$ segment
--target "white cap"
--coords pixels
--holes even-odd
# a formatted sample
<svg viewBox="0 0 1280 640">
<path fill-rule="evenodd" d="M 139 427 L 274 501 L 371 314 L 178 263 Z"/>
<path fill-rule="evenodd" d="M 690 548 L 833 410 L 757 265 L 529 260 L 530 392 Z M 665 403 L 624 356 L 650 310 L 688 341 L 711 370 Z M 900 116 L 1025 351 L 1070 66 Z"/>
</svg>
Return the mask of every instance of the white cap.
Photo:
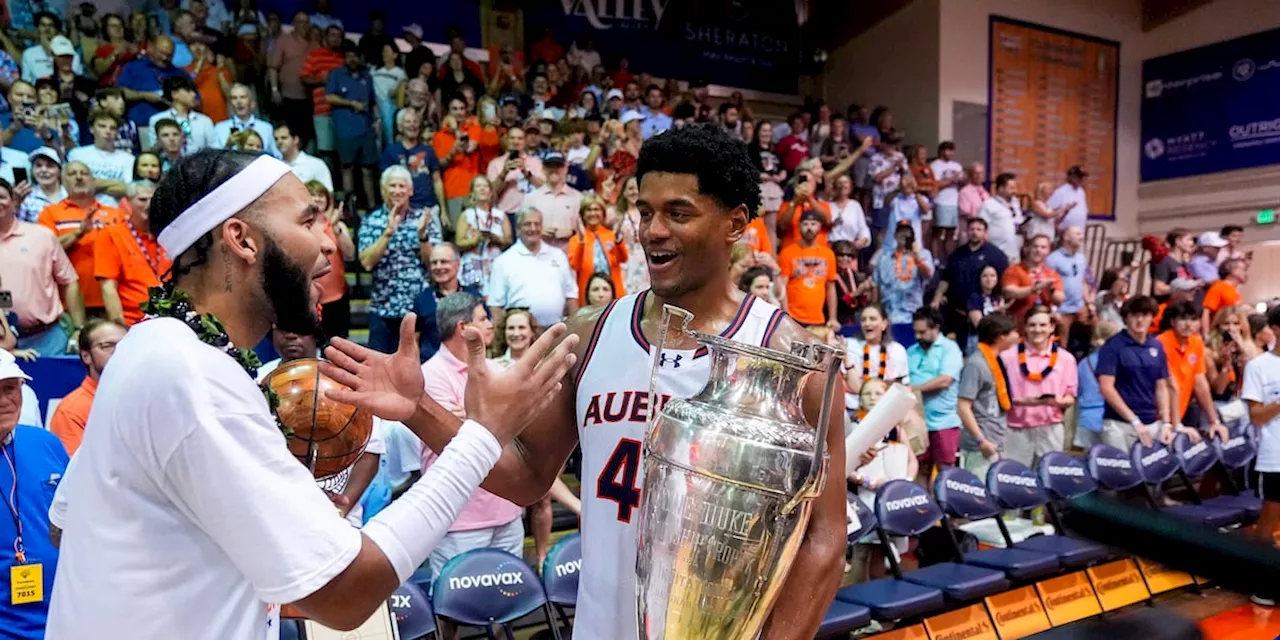
<svg viewBox="0 0 1280 640">
<path fill-rule="evenodd" d="M 63 163 L 62 160 L 54 149 L 44 146 L 33 150 L 29 155 L 29 161 L 34 162 L 35 158 L 42 157 L 48 159 L 61 167 Z"/>
<path fill-rule="evenodd" d="M 74 56 L 76 53 L 74 46 L 70 40 L 64 36 L 58 35 L 51 39 L 50 44 L 50 50 L 54 56 Z"/>
<path fill-rule="evenodd" d="M 422 40 L 424 36 L 424 30 L 418 23 L 413 23 L 403 27 L 403 32 L 415 36 L 417 39 Z"/>
<path fill-rule="evenodd" d="M 606 102 L 615 98 L 620 99 L 624 99 L 624 93 L 619 89 L 615 88 L 609 90 L 606 95 Z"/>
<path fill-rule="evenodd" d="M 1228 241 L 1222 237 L 1220 233 L 1213 231 L 1208 231 L 1201 234 L 1198 239 L 1198 245 L 1202 247 L 1210 247 L 1221 248 L 1228 245 Z"/>
<path fill-rule="evenodd" d="M 625 125 L 633 121 L 641 121 L 645 119 L 645 116 L 638 111 L 634 110 L 628 110 L 623 112 L 620 119 L 622 124 Z"/>
<path fill-rule="evenodd" d="M 6 350 L 0 349 L 0 380 L 12 379 L 15 378 L 28 381 L 32 379 L 26 374 L 22 370 L 17 363 L 14 355 Z"/>
</svg>

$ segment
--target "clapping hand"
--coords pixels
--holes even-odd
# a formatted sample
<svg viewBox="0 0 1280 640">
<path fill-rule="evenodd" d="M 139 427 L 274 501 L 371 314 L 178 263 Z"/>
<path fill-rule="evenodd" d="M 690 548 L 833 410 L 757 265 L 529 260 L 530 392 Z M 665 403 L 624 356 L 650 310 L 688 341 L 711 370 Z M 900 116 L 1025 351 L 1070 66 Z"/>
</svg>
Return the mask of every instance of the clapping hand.
<svg viewBox="0 0 1280 640">
<path fill-rule="evenodd" d="M 575 361 L 576 335 L 565 337 L 566 329 L 562 323 L 549 329 L 532 344 L 525 356 L 509 369 L 497 373 L 488 368 L 481 332 L 473 326 L 463 329 L 468 349 L 468 379 L 465 394 L 466 414 L 485 427 L 503 444 L 508 443 L 558 395 L 562 380 Z M 336 337 L 325 351 L 328 360 L 320 362 L 321 373 L 350 388 L 326 391 L 326 396 L 337 402 L 354 405 L 387 420 L 406 421 L 416 413 L 420 402 L 435 402 L 425 397 L 416 330 L 416 314 L 408 313 L 401 322 L 399 348 L 392 354 L 381 353 Z"/>
</svg>

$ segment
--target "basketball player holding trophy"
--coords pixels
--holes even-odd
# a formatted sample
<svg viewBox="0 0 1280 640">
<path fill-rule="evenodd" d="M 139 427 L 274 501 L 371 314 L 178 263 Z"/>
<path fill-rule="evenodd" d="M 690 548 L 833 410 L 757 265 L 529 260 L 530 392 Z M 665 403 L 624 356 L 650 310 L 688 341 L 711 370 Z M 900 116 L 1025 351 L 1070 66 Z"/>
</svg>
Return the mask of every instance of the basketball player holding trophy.
<svg viewBox="0 0 1280 640">
<path fill-rule="evenodd" d="M 660 134 L 645 142 L 638 159 L 640 240 L 650 266 L 652 289 L 624 296 L 603 309 L 587 309 L 568 321 L 569 334 L 579 337 L 576 363 L 553 400 L 505 450 L 483 488 L 522 505 L 543 497 L 577 443 L 582 445 L 582 567 L 573 636 L 583 640 L 646 638 L 688 639 L 813 638 L 840 582 L 846 538 L 843 395 L 835 392 L 832 375 L 840 358 L 775 306 L 739 292 L 728 279 L 730 253 L 760 204 L 758 177 L 742 144 L 715 125 L 693 125 Z M 456 440 L 459 421 L 436 420 L 424 398 L 417 360 L 403 355 L 382 355 L 341 340 L 334 342 L 323 370 L 352 391 L 333 393 L 333 398 L 412 425 L 437 452 Z"/>
<path fill-rule="evenodd" d="M 369 435 L 369 415 L 330 399 L 323 391 L 334 386 L 314 371 L 296 367 L 264 389 L 255 384 L 256 356 L 236 345 L 256 345 L 273 325 L 302 335 L 317 333 L 318 279 L 326 273 L 333 245 L 323 232 L 323 219 L 300 180 L 279 159 L 231 151 L 206 150 L 180 160 L 160 182 L 151 205 L 150 223 L 175 266 L 144 308 L 151 317 L 133 327 L 114 352 L 111 368 L 102 375 L 84 441 L 58 490 L 63 503 L 61 550 L 45 636 L 51 640 L 277 639 L 281 604 L 328 627 L 349 630 L 361 625 L 425 559 L 515 435 L 547 404 L 574 360 L 575 337 L 566 338 L 561 324 L 531 346 L 532 356 L 497 374 L 475 360 L 467 388 L 467 422 L 450 419 L 452 440 L 420 482 L 358 530 L 345 521 L 312 476 L 336 477 L 361 453 Z M 445 409 L 423 401 L 422 413 L 453 418 Z M 401 340 L 412 346 L 412 323 Z M 467 337 L 480 350 L 479 334 Z"/>
</svg>

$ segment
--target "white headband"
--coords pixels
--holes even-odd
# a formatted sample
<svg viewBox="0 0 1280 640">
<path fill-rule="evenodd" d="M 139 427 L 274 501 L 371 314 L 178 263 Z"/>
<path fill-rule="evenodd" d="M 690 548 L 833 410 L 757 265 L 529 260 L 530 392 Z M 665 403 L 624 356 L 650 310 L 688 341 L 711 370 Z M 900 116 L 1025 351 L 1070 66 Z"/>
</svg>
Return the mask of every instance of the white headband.
<svg viewBox="0 0 1280 640">
<path fill-rule="evenodd" d="M 169 255 L 175 258 L 220 224 L 238 213 L 269 190 L 277 181 L 291 171 L 290 166 L 282 161 L 271 156 L 261 155 L 245 168 L 207 194 L 183 212 L 158 235 L 157 241 Z"/>
</svg>

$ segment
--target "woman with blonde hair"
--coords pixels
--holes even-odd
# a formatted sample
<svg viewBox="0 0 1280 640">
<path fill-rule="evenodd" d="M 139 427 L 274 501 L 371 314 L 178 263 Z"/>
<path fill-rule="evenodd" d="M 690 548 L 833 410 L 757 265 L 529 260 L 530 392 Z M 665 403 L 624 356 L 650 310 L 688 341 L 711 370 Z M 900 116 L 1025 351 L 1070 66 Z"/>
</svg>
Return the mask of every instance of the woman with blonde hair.
<svg viewBox="0 0 1280 640">
<path fill-rule="evenodd" d="M 347 287 L 345 261 L 353 259 L 357 253 L 351 232 L 343 218 L 343 205 L 334 206 L 334 197 L 322 182 L 312 180 L 305 185 L 311 196 L 313 205 L 324 214 L 325 227 L 324 232 L 339 250 L 328 255 L 331 271 L 319 280 L 322 289 L 321 304 L 321 320 L 323 331 L 327 337 L 346 337 L 350 323 L 350 308 Z"/>
<path fill-rule="evenodd" d="M 640 247 L 638 240 L 640 215 L 636 202 L 639 196 L 638 180 L 633 175 L 624 181 L 617 200 L 608 215 L 609 225 L 621 242 L 630 247 Z M 634 251 L 629 253 L 627 260 L 622 263 L 622 282 L 625 291 L 636 292 L 646 289 L 649 285 L 648 265 L 643 251 Z"/>
<path fill-rule="evenodd" d="M 586 305 L 588 282 L 593 274 L 598 273 L 605 275 L 613 282 L 617 296 L 625 295 L 626 291 L 622 278 L 622 266 L 629 258 L 628 246 L 618 239 L 613 230 L 604 224 L 606 212 L 604 202 L 596 196 L 588 194 L 583 198 L 579 213 L 582 221 L 582 229 L 571 238 L 566 251 L 571 268 L 577 277 L 579 292 L 579 304 Z"/>
<path fill-rule="evenodd" d="M 1246 305 L 1237 305 L 1223 308 L 1214 316 L 1210 330 L 1206 337 L 1206 377 L 1221 422 L 1229 427 L 1247 414 L 1246 408 L 1239 396 L 1240 386 L 1246 363 L 1262 353 L 1253 338 L 1248 320 L 1251 309 Z"/>
<path fill-rule="evenodd" d="M 493 189 L 486 175 L 478 175 L 473 179 L 465 208 L 459 217 L 455 243 L 462 252 L 459 274 L 459 283 L 464 286 L 475 286 L 484 292 L 488 282 L 492 263 L 512 242 L 512 232 L 509 220 L 505 212 L 493 206 Z"/>
<path fill-rule="evenodd" d="M 252 128 L 245 128 L 230 135 L 225 146 L 230 149 L 256 153 L 262 153 L 264 150 L 264 142 L 260 134 Z"/>
</svg>

